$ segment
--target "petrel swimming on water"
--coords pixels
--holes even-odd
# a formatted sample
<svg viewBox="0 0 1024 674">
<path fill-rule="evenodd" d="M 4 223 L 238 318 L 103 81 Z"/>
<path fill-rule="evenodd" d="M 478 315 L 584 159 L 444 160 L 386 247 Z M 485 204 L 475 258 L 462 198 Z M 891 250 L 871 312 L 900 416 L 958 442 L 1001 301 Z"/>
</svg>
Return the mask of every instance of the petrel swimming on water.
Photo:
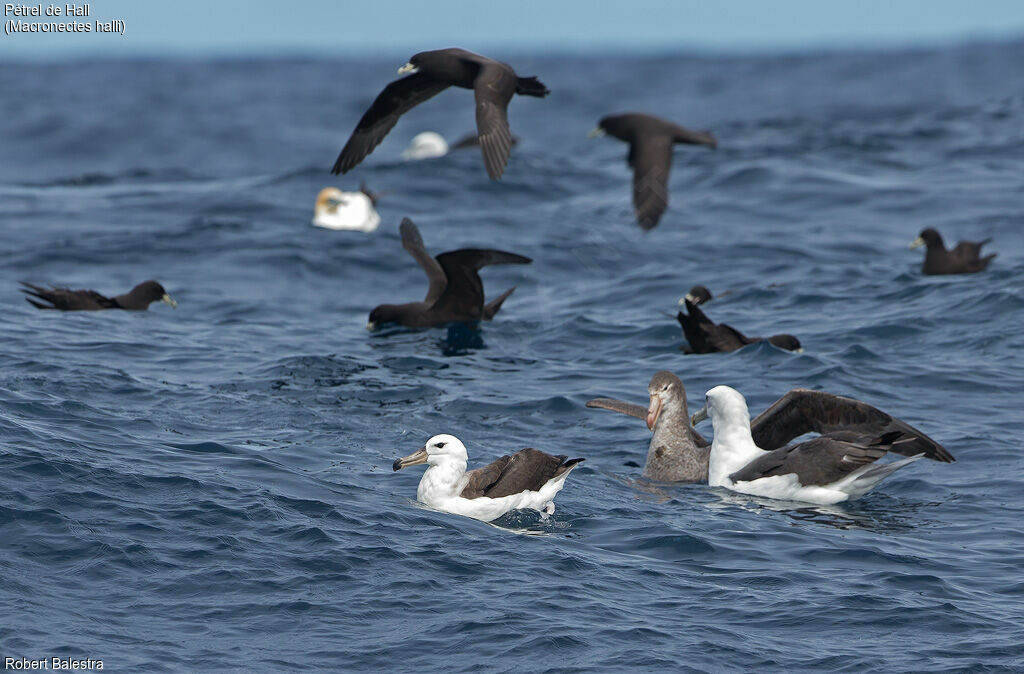
<svg viewBox="0 0 1024 674">
<path fill-rule="evenodd" d="M 629 144 L 627 162 L 634 171 L 633 190 L 633 199 L 638 225 L 648 231 L 657 225 L 668 205 L 668 178 L 672 160 L 672 146 L 677 143 L 717 147 L 717 141 L 710 132 L 691 130 L 654 116 L 640 113 L 627 113 L 603 117 L 595 129 L 590 132 L 590 136 L 610 135 Z"/>
<path fill-rule="evenodd" d="M 417 53 L 407 64 L 398 70 L 399 74 L 412 73 L 406 77 L 392 82 L 381 92 L 363 116 L 335 162 L 332 174 L 345 173 L 360 163 L 383 139 L 404 113 L 451 86 L 474 90 L 476 104 L 476 118 L 479 142 L 488 174 L 492 180 L 499 180 L 505 168 L 513 141 L 507 118 L 507 106 L 514 94 L 543 97 L 551 92 L 535 77 L 518 77 L 513 69 L 508 65 L 459 48 L 449 48 Z"/>
<path fill-rule="evenodd" d="M 910 248 L 916 248 L 923 244 L 927 246 L 922 271 L 924 275 L 943 275 L 977 273 L 985 270 L 996 254 L 990 254 L 984 257 L 980 256 L 982 246 L 990 242 L 990 237 L 979 242 L 961 241 L 951 250 L 946 250 L 943 240 L 939 232 L 932 228 L 927 228 L 910 244 Z"/>
<path fill-rule="evenodd" d="M 137 310 L 142 311 L 147 310 L 150 303 L 160 300 L 175 308 L 177 304 L 167 293 L 161 284 L 151 280 L 139 284 L 127 293 L 111 297 L 107 297 L 93 290 L 81 289 L 76 290 L 55 287 L 47 288 L 25 282 L 20 283 L 25 287 L 20 290 L 27 295 L 26 300 L 38 309 L 52 309 L 66 311 L 88 311 L 109 309 Z M 49 303 L 45 304 L 37 300 Z"/>
<path fill-rule="evenodd" d="M 423 301 L 396 305 L 381 305 L 373 309 L 369 316 L 369 328 L 384 323 L 393 323 L 409 327 L 426 327 L 455 322 L 468 322 L 492 319 L 515 288 L 511 288 L 492 301 L 485 304 L 483 285 L 478 272 L 484 266 L 500 264 L 527 264 L 533 262 L 530 258 L 502 251 L 486 249 L 462 249 L 448 252 L 432 257 L 426 249 L 416 225 L 406 217 L 400 225 L 403 246 L 422 267 L 429 280 L 428 293 Z"/>
<path fill-rule="evenodd" d="M 780 334 L 767 337 L 749 337 L 727 324 L 715 324 L 693 301 L 684 298 L 684 303 L 687 313 L 678 312 L 677 319 L 690 346 L 686 353 L 702 354 L 733 351 L 756 342 L 767 341 L 779 348 L 794 351 L 802 351 L 801 344 L 795 336 L 788 334 Z"/>
</svg>

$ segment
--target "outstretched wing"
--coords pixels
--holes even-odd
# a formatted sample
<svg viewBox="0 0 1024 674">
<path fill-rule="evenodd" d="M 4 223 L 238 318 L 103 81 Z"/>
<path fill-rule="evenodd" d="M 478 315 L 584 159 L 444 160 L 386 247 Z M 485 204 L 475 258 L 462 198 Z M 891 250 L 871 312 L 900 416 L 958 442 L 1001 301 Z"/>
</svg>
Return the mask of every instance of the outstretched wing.
<svg viewBox="0 0 1024 674">
<path fill-rule="evenodd" d="M 645 230 L 651 229 L 657 225 L 668 205 L 668 181 L 672 157 L 672 140 L 667 136 L 655 135 L 640 137 L 630 145 L 629 160 L 634 171 L 633 190 L 633 197 L 635 212 L 638 224 Z"/>
<path fill-rule="evenodd" d="M 769 450 L 781 447 L 793 439 L 809 432 L 824 434 L 846 431 L 866 436 L 876 436 L 899 431 L 902 435 L 900 442 L 894 444 L 890 450 L 910 457 L 922 453 L 929 459 L 944 462 L 954 462 L 954 458 L 945 448 L 917 429 L 866 403 L 850 398 L 808 389 L 794 389 L 780 398 L 751 422 L 751 432 L 756 446 Z"/>
<path fill-rule="evenodd" d="M 512 145 L 512 138 L 507 118 L 507 106 L 516 90 L 518 79 L 513 70 L 504 64 L 489 61 L 482 64 L 474 83 L 478 135 L 485 166 L 489 176 L 493 180 L 500 179 L 506 166 Z"/>
<path fill-rule="evenodd" d="M 435 311 L 472 319 L 483 318 L 484 296 L 483 284 L 477 271 L 486 266 L 500 264 L 526 264 L 532 262 L 531 258 L 502 251 L 486 249 L 462 249 L 438 255 L 436 259 L 442 268 L 447 279 L 447 284 L 442 294 L 433 307 Z"/>
<path fill-rule="evenodd" d="M 338 157 L 332 169 L 332 174 L 346 173 L 360 163 L 378 145 L 397 122 L 401 115 L 444 90 L 450 85 L 432 78 L 422 73 L 416 73 L 392 82 L 386 86 L 360 120 Z"/>
<path fill-rule="evenodd" d="M 648 409 L 643 406 L 609 398 L 598 398 L 590 400 L 586 403 L 586 407 L 591 408 L 600 408 L 615 411 L 633 417 L 646 420 Z"/>
<path fill-rule="evenodd" d="M 434 303 L 443 293 L 447 285 L 447 278 L 444 271 L 438 261 L 433 258 L 426 249 L 418 229 L 411 219 L 405 217 L 400 224 L 400 231 L 403 248 L 417 261 L 428 277 L 429 285 L 427 295 L 424 301 L 428 305 Z"/>
<path fill-rule="evenodd" d="M 693 351 L 697 353 L 707 353 L 732 351 L 740 348 L 751 342 L 747 337 L 734 328 L 726 324 L 716 324 L 692 301 L 686 299 L 685 304 L 688 313 L 679 312 L 676 317 L 682 327 L 684 335 L 691 346 Z"/>
</svg>

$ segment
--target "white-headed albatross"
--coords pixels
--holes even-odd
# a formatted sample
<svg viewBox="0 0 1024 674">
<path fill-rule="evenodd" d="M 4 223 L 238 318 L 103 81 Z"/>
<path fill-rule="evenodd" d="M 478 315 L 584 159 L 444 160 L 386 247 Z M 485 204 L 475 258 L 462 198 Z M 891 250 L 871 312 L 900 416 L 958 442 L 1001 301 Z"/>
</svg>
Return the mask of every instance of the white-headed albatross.
<svg viewBox="0 0 1024 674">
<path fill-rule="evenodd" d="M 467 451 L 462 442 L 452 435 L 442 434 L 430 438 L 424 447 L 410 455 L 396 460 L 392 466 L 395 471 L 412 465 L 429 464 L 417 488 L 417 500 L 438 510 L 486 521 L 494 520 L 511 511 L 519 509 L 531 509 L 550 514 L 554 512 L 553 498 L 562 488 L 569 473 L 585 459 L 580 458 L 570 459 L 563 455 L 554 456 L 535 449 L 529 448 L 504 456 L 481 468 L 467 471 Z"/>
<path fill-rule="evenodd" d="M 705 418 L 711 417 L 714 431 L 709 460 L 708 479 L 709 486 L 721 486 L 738 492 L 779 499 L 821 504 L 832 504 L 859 498 L 896 470 L 925 456 L 938 461 L 952 461 L 952 456 L 941 447 L 933 445 L 930 451 L 923 446 L 919 437 L 907 436 L 901 429 L 872 434 L 862 434 L 855 432 L 836 433 L 769 451 L 757 446 L 751 432 L 750 418 L 745 398 L 737 391 L 727 386 L 718 386 L 706 392 L 706 405 L 691 418 L 694 424 Z M 875 462 L 890 451 L 909 456 L 903 459 L 880 464 Z"/>
</svg>

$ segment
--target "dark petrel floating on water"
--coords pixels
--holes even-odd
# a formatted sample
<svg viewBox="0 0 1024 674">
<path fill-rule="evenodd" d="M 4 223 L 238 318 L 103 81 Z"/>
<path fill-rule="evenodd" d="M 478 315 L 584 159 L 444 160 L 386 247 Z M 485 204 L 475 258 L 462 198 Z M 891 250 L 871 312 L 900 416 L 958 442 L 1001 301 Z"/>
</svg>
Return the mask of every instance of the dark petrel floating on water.
<svg viewBox="0 0 1024 674">
<path fill-rule="evenodd" d="M 770 450 L 755 438 L 745 398 L 737 391 L 727 386 L 717 386 L 706 393 L 707 405 L 692 417 L 693 425 L 710 416 L 714 429 L 714 439 L 710 450 L 708 480 L 709 486 L 722 486 L 740 493 L 820 504 L 832 504 L 859 498 L 896 470 L 921 458 L 951 463 L 954 459 L 946 450 L 912 429 L 909 434 L 899 427 L 865 434 L 854 431 L 833 433 L 792 445 Z M 875 463 L 890 451 L 909 457 L 886 463 Z"/>
<path fill-rule="evenodd" d="M 527 264 L 533 262 L 530 258 L 502 251 L 486 249 L 462 249 L 448 252 L 432 257 L 425 248 L 418 229 L 410 219 L 405 218 L 400 225 L 403 246 L 422 267 L 429 280 L 428 293 L 423 301 L 396 305 L 381 305 L 373 309 L 369 316 L 370 327 L 385 323 L 394 323 L 409 327 L 426 327 L 456 322 L 491 320 L 515 287 L 509 289 L 486 305 L 483 287 L 478 271 L 485 266 L 500 264 Z"/>
<path fill-rule="evenodd" d="M 780 334 L 767 337 L 749 337 L 727 324 L 714 324 L 694 302 L 685 299 L 685 307 L 688 313 L 678 312 L 677 319 L 690 346 L 686 353 L 702 354 L 733 351 L 756 342 L 767 341 L 777 347 L 793 351 L 802 351 L 801 343 L 794 335 Z"/>
<path fill-rule="evenodd" d="M 955 460 L 945 448 L 915 428 L 866 403 L 850 398 L 808 389 L 793 389 L 777 400 L 766 410 L 749 423 L 754 444 L 765 450 L 778 450 L 794 439 L 808 433 L 814 433 L 837 442 L 869 440 L 890 434 L 897 434 L 901 440 L 890 450 L 909 456 L 920 454 L 937 461 L 950 462 Z M 588 400 L 587 407 L 607 409 L 645 420 L 649 429 L 653 431 L 643 475 L 648 479 L 667 482 L 704 482 L 708 480 L 710 443 L 694 429 L 688 412 L 685 388 L 681 380 L 672 372 L 660 371 L 653 376 L 648 387 L 650 402 L 647 407 L 609 398 Z"/>
<path fill-rule="evenodd" d="M 717 141 L 710 132 L 691 130 L 654 116 L 640 113 L 629 113 L 603 117 L 592 132 L 591 136 L 608 134 L 630 144 L 626 162 L 634 169 L 633 200 L 638 224 L 645 230 L 650 230 L 657 225 L 668 205 L 668 180 L 672 159 L 672 146 L 677 143 L 700 145 L 717 148 Z"/>
<path fill-rule="evenodd" d="M 139 284 L 127 293 L 111 297 L 107 297 L 93 290 L 81 289 L 76 290 L 55 287 L 47 288 L 25 282 L 20 283 L 25 287 L 20 290 L 27 295 L 26 300 L 38 309 L 53 309 L 65 311 L 90 311 L 108 309 L 116 309 L 146 311 L 150 303 L 160 300 L 176 309 L 176 303 L 158 282 L 150 280 Z M 45 304 L 37 300 L 49 303 Z"/>
<path fill-rule="evenodd" d="M 451 86 L 474 90 L 476 103 L 476 118 L 479 142 L 488 174 L 492 180 L 501 179 L 513 142 L 507 118 L 507 105 L 514 94 L 543 97 L 551 92 L 535 77 L 518 77 L 513 69 L 508 65 L 459 48 L 449 48 L 418 53 L 406 65 L 399 69 L 399 74 L 412 73 L 408 76 L 390 83 L 378 96 L 362 118 L 335 162 L 332 174 L 345 173 L 360 163 L 383 139 L 404 113 Z"/>
<path fill-rule="evenodd" d="M 396 471 L 409 466 L 427 463 L 428 467 L 418 486 L 417 499 L 424 504 L 443 511 L 487 521 L 493 520 L 513 510 L 532 509 L 550 514 L 554 512 L 553 498 L 563 487 L 568 474 L 585 459 L 568 459 L 566 455 L 554 456 L 530 447 L 502 457 L 483 467 L 466 472 L 467 452 L 462 442 L 454 436 L 443 434 L 430 438 L 424 447 L 410 455 L 396 460 L 392 467 Z"/>
<path fill-rule="evenodd" d="M 951 250 L 946 250 L 943 240 L 939 232 L 932 228 L 926 228 L 920 234 L 910 245 L 910 249 L 923 245 L 927 246 L 922 270 L 925 275 L 940 275 L 977 273 L 985 270 L 991 261 L 997 254 L 993 253 L 982 258 L 980 254 L 982 246 L 990 242 L 991 237 L 978 242 L 961 241 Z"/>
</svg>

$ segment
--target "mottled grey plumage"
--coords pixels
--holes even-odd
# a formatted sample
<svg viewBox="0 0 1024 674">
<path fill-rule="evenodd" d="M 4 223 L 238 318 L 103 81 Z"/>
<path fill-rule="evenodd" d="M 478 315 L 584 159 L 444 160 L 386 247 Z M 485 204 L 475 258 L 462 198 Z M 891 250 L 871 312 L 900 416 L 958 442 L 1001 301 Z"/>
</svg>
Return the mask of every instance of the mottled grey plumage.
<svg viewBox="0 0 1024 674">
<path fill-rule="evenodd" d="M 587 407 L 608 409 L 639 418 L 646 418 L 653 433 L 650 443 L 643 475 L 648 479 L 666 482 L 706 482 L 708 474 L 708 459 L 711 445 L 690 425 L 685 389 L 681 380 L 671 372 L 662 371 L 655 374 L 649 382 L 650 407 L 646 409 L 641 406 L 606 398 L 594 399 L 586 403 Z"/>
<path fill-rule="evenodd" d="M 554 456 L 533 448 L 527 448 L 510 455 L 504 455 L 486 466 L 466 472 L 467 482 L 461 494 L 461 498 L 472 499 L 482 497 L 499 498 L 528 491 L 540 491 L 547 482 L 570 470 L 585 459 L 580 458 L 568 459 L 566 455 Z"/>
</svg>

